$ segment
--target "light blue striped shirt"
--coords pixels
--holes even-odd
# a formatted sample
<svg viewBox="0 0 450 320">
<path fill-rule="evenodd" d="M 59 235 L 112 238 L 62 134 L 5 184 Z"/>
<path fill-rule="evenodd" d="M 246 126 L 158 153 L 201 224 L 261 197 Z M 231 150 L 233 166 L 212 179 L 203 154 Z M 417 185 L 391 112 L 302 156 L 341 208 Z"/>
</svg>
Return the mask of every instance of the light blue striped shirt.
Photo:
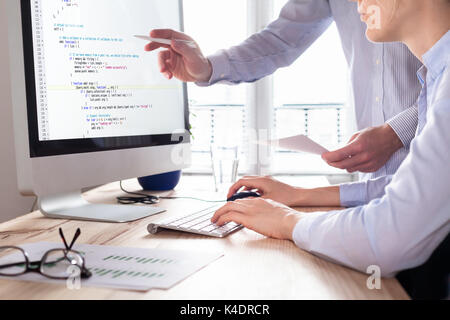
<svg viewBox="0 0 450 320">
<path fill-rule="evenodd" d="M 414 138 L 417 125 L 417 108 L 415 104 L 420 91 L 420 85 L 415 74 L 421 64 L 403 44 L 375 44 L 368 41 L 365 36 L 366 25 L 361 21 L 356 9 L 356 4 L 345 0 L 290 0 L 283 8 L 278 19 L 272 23 L 259 33 L 252 36 L 243 43 L 227 50 L 222 50 L 208 57 L 213 67 L 213 73 L 209 83 L 198 83 L 203 86 L 218 83 L 236 84 L 243 82 L 252 82 L 271 74 L 279 68 L 290 65 L 319 38 L 334 20 L 339 31 L 343 48 L 350 70 L 352 89 L 351 106 L 355 108 L 356 122 L 358 130 L 373 126 L 378 126 L 388 122 L 400 138 L 405 147 L 397 151 L 386 164 L 375 173 L 361 175 L 364 180 L 390 175 L 395 172 L 408 153 L 410 141 Z M 360 195 L 364 186 L 350 184 L 341 188 L 341 198 L 343 205 L 351 205 L 365 200 Z M 375 189 L 385 188 L 386 180 L 378 180 L 373 184 Z"/>
<path fill-rule="evenodd" d="M 411 144 L 410 154 L 405 159 L 387 187 L 384 196 L 372 199 L 367 205 L 344 210 L 309 214 L 297 224 L 293 232 L 293 238 L 297 246 L 325 258 L 365 272 L 369 265 L 379 265 L 383 276 L 390 276 L 401 270 L 412 268 L 423 264 L 444 239 L 450 231 L 450 30 L 423 57 L 424 65 L 417 74 L 423 86 L 418 100 L 419 124 L 417 135 Z"/>
</svg>

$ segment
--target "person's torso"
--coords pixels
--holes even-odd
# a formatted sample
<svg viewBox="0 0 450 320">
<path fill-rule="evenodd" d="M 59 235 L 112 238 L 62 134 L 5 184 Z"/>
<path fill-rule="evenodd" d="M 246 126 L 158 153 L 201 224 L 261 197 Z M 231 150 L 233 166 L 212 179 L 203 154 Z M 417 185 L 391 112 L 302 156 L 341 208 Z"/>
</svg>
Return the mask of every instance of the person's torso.
<svg viewBox="0 0 450 320">
<path fill-rule="evenodd" d="M 409 50 L 403 43 L 372 43 L 365 36 L 366 26 L 361 20 L 356 8 L 356 3 L 343 0 L 329 0 L 332 14 L 340 34 L 343 48 L 350 70 L 354 96 L 353 101 L 356 113 L 358 129 L 361 129 L 382 124 L 399 113 L 412 106 L 418 98 L 421 87 L 416 75 L 417 70 L 421 67 L 421 63 Z"/>
<path fill-rule="evenodd" d="M 415 104 L 419 95 L 421 87 L 416 75 L 417 70 L 421 67 L 421 63 L 409 50 L 406 46 L 400 43 L 372 43 L 365 36 L 366 26 L 361 20 L 356 8 L 356 3 L 343 0 L 329 0 L 332 15 L 340 34 L 342 45 L 349 67 L 352 90 L 352 96 L 349 103 L 354 109 L 358 130 L 383 124 L 388 120 Z M 408 153 L 407 148 L 402 148 L 395 153 L 385 166 L 376 172 L 362 175 L 362 179 L 370 179 L 389 174 L 394 174 Z"/>
</svg>

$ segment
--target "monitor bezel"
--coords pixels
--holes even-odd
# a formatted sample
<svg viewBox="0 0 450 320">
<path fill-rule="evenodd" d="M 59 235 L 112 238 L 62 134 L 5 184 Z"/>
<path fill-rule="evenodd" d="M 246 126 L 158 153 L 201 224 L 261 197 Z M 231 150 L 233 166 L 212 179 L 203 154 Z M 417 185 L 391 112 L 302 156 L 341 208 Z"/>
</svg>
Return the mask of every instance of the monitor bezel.
<svg viewBox="0 0 450 320">
<path fill-rule="evenodd" d="M 151 147 L 169 145 L 174 145 L 182 143 L 190 143 L 189 105 L 188 101 L 187 84 L 182 84 L 183 90 L 185 127 L 184 133 L 173 135 L 172 133 L 164 134 L 114 137 L 94 138 L 55 140 L 39 140 L 39 129 L 38 125 L 35 72 L 31 4 L 31 0 L 21 0 L 22 31 L 25 72 L 25 79 L 27 107 L 29 146 L 30 157 L 33 158 L 97 152 L 126 149 L 130 149 Z M 182 0 L 178 0 L 180 11 L 180 30 L 184 31 L 183 8 Z"/>
</svg>

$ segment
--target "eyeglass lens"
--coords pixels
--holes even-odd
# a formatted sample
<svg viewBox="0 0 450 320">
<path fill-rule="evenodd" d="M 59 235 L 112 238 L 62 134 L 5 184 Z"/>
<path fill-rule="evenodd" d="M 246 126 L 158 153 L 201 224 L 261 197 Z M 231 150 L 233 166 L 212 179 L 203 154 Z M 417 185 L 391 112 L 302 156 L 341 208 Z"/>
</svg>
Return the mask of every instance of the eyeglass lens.
<svg viewBox="0 0 450 320">
<path fill-rule="evenodd" d="M 77 253 L 72 251 L 68 251 L 60 249 L 48 251 L 44 257 L 41 263 L 41 273 L 47 276 L 55 278 L 67 278 L 75 274 L 73 273 L 78 271 L 78 276 L 81 271 L 83 266 L 83 258 Z"/>
<path fill-rule="evenodd" d="M 24 273 L 27 269 L 27 260 L 24 254 L 20 249 L 12 247 L 6 247 L 4 248 L 0 248 L 0 275 L 11 276 L 19 275 Z"/>
<path fill-rule="evenodd" d="M 79 275 L 83 272 L 84 262 L 83 257 L 77 252 L 60 249 L 47 251 L 40 264 L 40 273 L 48 277 L 61 279 Z M 0 249 L 0 276 L 15 276 L 23 274 L 30 269 L 36 269 L 39 265 L 39 263 L 33 262 L 28 262 L 26 257 L 23 251 L 14 247 L 5 247 Z M 29 269 L 26 263 L 30 263 Z"/>
</svg>

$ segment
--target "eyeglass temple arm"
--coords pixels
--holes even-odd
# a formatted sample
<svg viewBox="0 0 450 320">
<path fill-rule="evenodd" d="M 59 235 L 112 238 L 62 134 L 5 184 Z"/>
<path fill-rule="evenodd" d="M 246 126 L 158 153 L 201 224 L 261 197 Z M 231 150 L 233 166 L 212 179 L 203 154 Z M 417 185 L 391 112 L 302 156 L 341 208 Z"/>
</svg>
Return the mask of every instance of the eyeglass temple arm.
<svg viewBox="0 0 450 320">
<path fill-rule="evenodd" d="M 63 229 L 59 228 L 59 233 L 62 240 L 67 250 L 69 250 L 69 247 L 68 246 L 62 230 Z"/>
<path fill-rule="evenodd" d="M 71 250 L 74 244 L 78 238 L 80 236 L 81 232 L 80 228 L 77 228 L 76 232 L 69 247 L 69 250 Z"/>
<path fill-rule="evenodd" d="M 80 236 L 81 232 L 80 228 L 77 229 L 73 239 L 70 245 L 71 246 L 68 246 L 66 241 L 65 237 L 61 228 L 59 228 L 59 232 L 63 242 L 67 250 L 71 250 L 73 245 L 79 236 Z"/>
</svg>

